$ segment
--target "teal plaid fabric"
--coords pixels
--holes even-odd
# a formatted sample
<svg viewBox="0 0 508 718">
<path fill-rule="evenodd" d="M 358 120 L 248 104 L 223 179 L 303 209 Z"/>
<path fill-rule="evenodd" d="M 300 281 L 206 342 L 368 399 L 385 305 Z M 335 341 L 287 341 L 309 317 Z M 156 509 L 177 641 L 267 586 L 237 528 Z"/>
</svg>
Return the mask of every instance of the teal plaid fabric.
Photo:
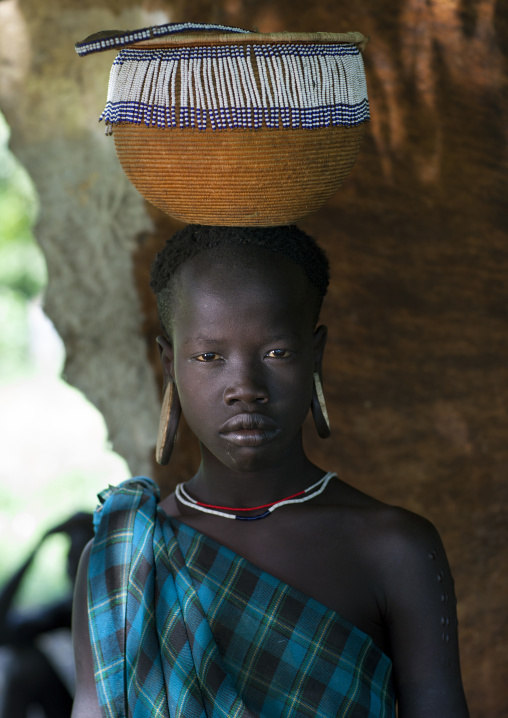
<svg viewBox="0 0 508 718">
<path fill-rule="evenodd" d="M 105 718 L 332 718 L 393 718 L 395 714 L 391 663 L 369 637 L 331 610 L 268 574 L 230 550 L 180 522 L 169 518 L 158 506 L 158 488 L 150 479 L 136 478 L 102 492 L 96 518 L 96 533 L 89 568 L 89 623 L 99 701 Z"/>
</svg>

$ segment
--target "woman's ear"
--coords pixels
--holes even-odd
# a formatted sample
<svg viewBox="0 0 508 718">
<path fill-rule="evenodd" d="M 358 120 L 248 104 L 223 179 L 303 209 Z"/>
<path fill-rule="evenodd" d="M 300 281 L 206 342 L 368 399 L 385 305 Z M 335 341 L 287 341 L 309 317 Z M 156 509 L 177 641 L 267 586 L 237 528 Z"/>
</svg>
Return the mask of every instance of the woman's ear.
<svg viewBox="0 0 508 718">
<path fill-rule="evenodd" d="M 174 351 L 171 343 L 165 336 L 161 335 L 155 339 L 158 345 L 161 364 L 163 372 L 164 386 L 165 388 L 168 383 L 174 381 Z"/>
</svg>

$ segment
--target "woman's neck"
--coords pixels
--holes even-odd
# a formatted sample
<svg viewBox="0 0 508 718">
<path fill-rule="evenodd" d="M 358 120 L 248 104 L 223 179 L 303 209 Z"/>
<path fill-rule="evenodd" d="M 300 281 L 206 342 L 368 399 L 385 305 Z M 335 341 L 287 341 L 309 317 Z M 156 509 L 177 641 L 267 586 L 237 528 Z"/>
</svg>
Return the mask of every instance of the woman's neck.
<svg viewBox="0 0 508 718">
<path fill-rule="evenodd" d="M 186 488 L 193 497 L 204 503 L 237 508 L 241 507 L 246 508 L 277 501 L 306 488 L 321 478 L 324 472 L 310 462 L 304 452 L 300 441 L 298 446 L 294 446 L 276 465 L 245 471 L 237 471 L 226 466 L 219 461 L 203 447 L 201 464 L 195 476 L 186 483 Z"/>
</svg>

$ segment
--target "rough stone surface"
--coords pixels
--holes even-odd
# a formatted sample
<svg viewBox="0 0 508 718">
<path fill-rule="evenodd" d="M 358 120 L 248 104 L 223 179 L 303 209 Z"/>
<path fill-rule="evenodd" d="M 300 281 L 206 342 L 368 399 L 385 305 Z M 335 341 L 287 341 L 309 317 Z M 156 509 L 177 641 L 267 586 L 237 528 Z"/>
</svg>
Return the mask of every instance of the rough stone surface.
<svg viewBox="0 0 508 718">
<path fill-rule="evenodd" d="M 138 9 L 123 12 L 118 18 L 108 9 L 61 6 L 57 3 L 15 2 L 8 0 L 0 4 L 0 55 L 1 59 L 0 106 L 12 128 L 12 149 L 31 174 L 40 199 L 40 217 L 35 231 L 48 263 L 49 283 L 45 298 L 45 309 L 65 342 L 67 353 L 65 375 L 69 382 L 81 389 L 105 416 L 113 448 L 126 458 L 134 474 L 150 472 L 157 421 L 157 396 L 153 374 L 147 362 L 146 345 L 141 330 L 140 304 L 133 281 L 132 254 L 138 234 L 152 226 L 143 199 L 127 180 L 117 161 L 113 144 L 104 136 L 104 129 L 97 124 L 98 108 L 103 104 L 110 57 L 93 58 L 86 69 L 74 51 L 73 44 L 99 26 L 137 26 L 151 21 L 150 16 Z"/>
<path fill-rule="evenodd" d="M 3 55 L 0 77 L 0 105 L 13 127 L 13 147 L 34 177 L 43 203 L 38 237 L 50 261 L 51 282 L 47 305 L 68 347 L 68 375 L 101 405 L 113 437 L 124 435 L 130 464 L 147 462 L 147 447 L 155 436 L 154 379 L 158 371 L 153 339 L 158 330 L 153 301 L 147 290 L 148 268 L 154 253 L 178 225 L 151 208 L 147 213 L 123 183 L 110 147 L 92 130 L 102 107 L 110 58 L 74 59 L 66 44 L 99 29 L 145 25 L 148 18 L 221 22 L 267 31 L 357 29 L 371 36 L 365 57 L 373 119 L 360 158 L 347 185 L 320 212 L 302 223 L 329 251 L 334 280 L 322 315 L 331 332 L 325 369 L 325 388 L 334 438 L 321 443 L 311 425 L 305 428 L 309 451 L 323 467 L 337 469 L 346 480 L 381 499 L 411 508 L 433 520 L 442 534 L 454 573 L 458 595 L 464 679 L 472 716 L 498 718 L 508 715 L 507 541 L 508 391 L 508 263 L 506 210 L 508 10 L 493 0 L 403 0 L 307 3 L 302 0 L 239 0 L 170 2 L 126 3 L 62 0 L 42 3 L 26 0 L 10 23 L 17 45 Z M 192 470 L 198 458 L 188 430 L 182 429 L 171 470 L 156 474 L 165 490 Z M 15 7 L 11 0 L 0 0 L 0 47 L 5 48 L 5 8 Z M 70 193 L 74 195 L 65 214 L 48 205 Z M 111 241 L 117 251 L 114 281 L 103 266 L 112 254 Z M 78 249 L 65 252 L 62 237 L 71 238 Z M 114 314 L 101 305 L 101 295 L 115 305 Z M 102 174 L 108 178 L 105 194 L 98 191 Z M 147 374 L 146 352 L 154 371 Z M 135 285 L 129 279 L 134 265 Z"/>
</svg>

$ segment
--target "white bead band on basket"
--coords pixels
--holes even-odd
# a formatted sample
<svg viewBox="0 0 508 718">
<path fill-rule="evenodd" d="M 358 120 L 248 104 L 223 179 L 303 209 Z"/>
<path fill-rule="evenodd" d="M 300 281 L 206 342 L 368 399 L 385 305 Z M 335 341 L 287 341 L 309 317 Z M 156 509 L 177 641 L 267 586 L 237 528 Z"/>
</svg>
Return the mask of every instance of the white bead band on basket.
<svg viewBox="0 0 508 718">
<path fill-rule="evenodd" d="M 266 45 L 268 44 L 156 48 L 140 50 L 131 48 L 121 50 L 114 62 L 111 70 L 106 107 L 100 118 L 110 125 L 121 123 L 143 124 L 147 127 L 212 129 L 217 130 L 273 128 L 298 128 L 311 129 L 334 126 L 356 126 L 369 119 L 369 108 L 362 55 L 355 44 L 301 44 Z"/>
</svg>

